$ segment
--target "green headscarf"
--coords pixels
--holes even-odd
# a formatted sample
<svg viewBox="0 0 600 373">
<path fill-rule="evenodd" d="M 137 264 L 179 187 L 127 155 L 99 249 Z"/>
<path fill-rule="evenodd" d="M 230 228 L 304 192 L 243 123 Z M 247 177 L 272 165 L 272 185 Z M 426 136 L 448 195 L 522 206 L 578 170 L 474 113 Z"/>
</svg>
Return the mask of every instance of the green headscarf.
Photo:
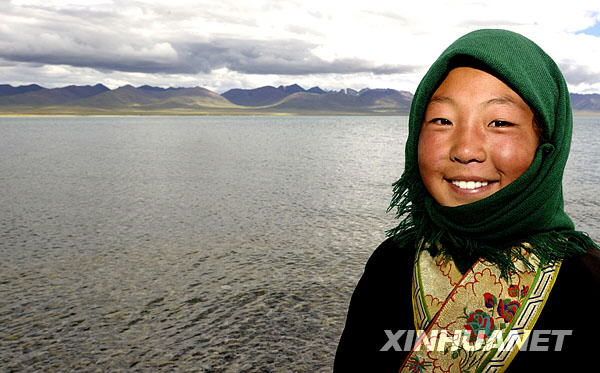
<svg viewBox="0 0 600 373">
<path fill-rule="evenodd" d="M 575 231 L 571 220 L 563 210 L 562 178 L 570 147 L 572 128 L 572 115 L 568 90 L 564 78 L 554 61 L 532 41 L 517 33 L 495 29 L 483 29 L 466 34 L 450 45 L 432 65 L 415 92 L 410 112 L 408 137 L 405 152 L 405 171 L 394 185 L 394 194 L 389 210 L 397 208 L 397 218 L 403 219 L 397 227 L 388 231 L 388 235 L 400 240 L 412 239 L 416 243 L 422 238 L 431 245 L 434 254 L 450 255 L 463 273 L 479 257 L 498 265 L 505 277 L 515 268 L 512 259 L 517 258 L 529 263 L 522 254 L 521 247 L 533 253 L 544 263 L 551 263 L 598 246 L 584 233 Z M 425 110 L 432 95 L 451 69 L 458 66 L 473 66 L 491 73 L 520 95 L 534 113 L 536 121 L 542 130 L 542 136 L 532 164 L 519 178 L 487 198 L 465 205 L 454 207 L 441 206 L 427 192 L 419 174 L 418 159 L 418 140 Z"/>
</svg>

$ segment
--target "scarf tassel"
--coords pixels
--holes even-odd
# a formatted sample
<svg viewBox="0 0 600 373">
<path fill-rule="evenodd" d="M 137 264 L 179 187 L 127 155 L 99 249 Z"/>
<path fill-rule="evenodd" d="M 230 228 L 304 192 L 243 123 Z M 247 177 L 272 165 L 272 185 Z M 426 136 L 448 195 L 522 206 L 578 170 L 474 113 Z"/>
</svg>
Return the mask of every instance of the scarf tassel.
<svg viewBox="0 0 600 373">
<path fill-rule="evenodd" d="M 571 230 L 563 231 L 551 231 L 535 233 L 523 238 L 501 243 L 492 243 L 458 235 L 448 230 L 435 229 L 426 215 L 421 203 L 416 204 L 411 201 L 421 201 L 427 193 L 419 183 L 412 182 L 409 176 L 412 170 L 406 170 L 405 174 L 393 184 L 393 197 L 388 212 L 395 207 L 397 211 L 395 217 L 401 221 L 397 226 L 387 231 L 387 235 L 405 246 L 407 242 L 414 242 L 416 249 L 426 248 L 434 256 L 440 254 L 451 257 L 460 271 L 464 273 L 480 258 L 497 265 L 503 278 L 509 278 L 511 274 L 516 272 L 515 262 L 520 261 L 530 270 L 534 269 L 534 264 L 529 259 L 527 254 L 534 254 L 539 260 L 541 265 L 553 264 L 563 259 L 585 253 L 589 250 L 596 250 L 600 248 L 585 232 Z"/>
</svg>

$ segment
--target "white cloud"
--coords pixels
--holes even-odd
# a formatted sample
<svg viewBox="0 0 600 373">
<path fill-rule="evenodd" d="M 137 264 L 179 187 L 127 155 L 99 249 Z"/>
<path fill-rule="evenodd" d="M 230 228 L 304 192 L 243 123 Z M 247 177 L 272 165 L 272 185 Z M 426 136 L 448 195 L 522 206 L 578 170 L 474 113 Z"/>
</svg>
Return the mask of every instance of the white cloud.
<svg viewBox="0 0 600 373">
<path fill-rule="evenodd" d="M 0 68 L 5 83 L 17 84 L 33 82 L 53 86 L 102 82 L 108 84 L 201 85 L 221 92 L 229 88 L 299 83 L 304 86 L 320 85 L 324 88 L 386 87 L 414 91 L 422 74 L 447 45 L 465 33 L 480 28 L 506 28 L 523 34 L 539 44 L 561 66 L 572 91 L 600 92 L 600 37 L 576 33 L 600 22 L 600 5 L 596 0 L 555 3 L 511 0 L 495 3 L 476 1 L 419 1 L 406 4 L 396 1 L 259 1 L 245 2 L 228 0 L 114 1 L 23 1 L 11 1 L 1 12 L 3 21 L 0 27 L 0 55 L 5 61 Z"/>
</svg>

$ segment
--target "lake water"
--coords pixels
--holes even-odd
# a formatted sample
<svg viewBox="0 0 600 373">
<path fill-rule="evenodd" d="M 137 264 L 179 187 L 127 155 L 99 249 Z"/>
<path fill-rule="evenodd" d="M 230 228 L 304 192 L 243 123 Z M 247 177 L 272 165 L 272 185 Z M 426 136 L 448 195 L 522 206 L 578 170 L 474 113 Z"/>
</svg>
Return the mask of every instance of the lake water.
<svg viewBox="0 0 600 373">
<path fill-rule="evenodd" d="M 391 184 L 402 173 L 407 117 L 51 117 L 47 118 L 0 118 L 0 366 L 5 371 L 72 370 L 187 370 L 213 372 L 259 371 L 264 372 L 330 372 L 349 298 L 368 257 L 395 222 L 385 211 L 391 196 Z M 600 242 L 600 144 L 599 117 L 576 117 L 571 157 L 565 175 L 565 204 L 578 229 L 586 231 Z"/>
</svg>

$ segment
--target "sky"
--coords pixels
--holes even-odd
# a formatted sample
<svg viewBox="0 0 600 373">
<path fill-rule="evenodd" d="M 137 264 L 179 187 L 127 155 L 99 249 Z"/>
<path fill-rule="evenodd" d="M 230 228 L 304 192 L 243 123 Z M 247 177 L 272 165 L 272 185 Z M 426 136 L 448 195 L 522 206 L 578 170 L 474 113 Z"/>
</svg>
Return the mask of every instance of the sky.
<svg viewBox="0 0 600 373">
<path fill-rule="evenodd" d="M 537 43 L 556 61 L 565 76 L 571 93 L 600 93 L 600 1 L 473 1 L 363 1 L 302 0 L 298 1 L 227 0 L 107 1 L 0 0 L 0 84 L 22 85 L 36 83 L 48 88 L 101 83 L 113 89 L 126 84 L 180 87 L 200 86 L 222 94 L 229 89 L 298 84 L 307 89 L 316 85 L 327 90 L 346 88 L 390 88 L 413 92 L 431 64 L 449 44 L 465 33 L 482 28 L 502 28 L 520 33 Z"/>
</svg>

